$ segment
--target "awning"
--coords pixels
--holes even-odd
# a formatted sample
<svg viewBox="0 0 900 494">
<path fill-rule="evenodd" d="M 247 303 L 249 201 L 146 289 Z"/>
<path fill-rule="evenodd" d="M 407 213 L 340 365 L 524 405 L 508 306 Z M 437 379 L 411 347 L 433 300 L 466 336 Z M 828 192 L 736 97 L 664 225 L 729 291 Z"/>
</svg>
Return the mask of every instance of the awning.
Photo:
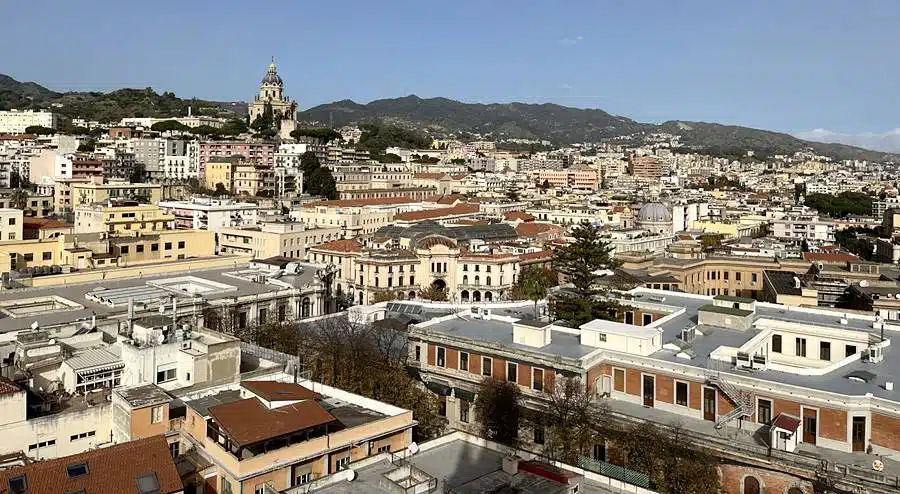
<svg viewBox="0 0 900 494">
<path fill-rule="evenodd" d="M 425 383 L 426 388 L 430 390 L 440 396 L 450 396 L 452 389 L 451 387 L 437 382 L 430 381 Z"/>
<path fill-rule="evenodd" d="M 475 398 L 475 393 L 464 389 L 458 388 L 453 388 L 454 395 L 456 398 L 464 400 L 470 402 L 474 402 Z"/>
</svg>

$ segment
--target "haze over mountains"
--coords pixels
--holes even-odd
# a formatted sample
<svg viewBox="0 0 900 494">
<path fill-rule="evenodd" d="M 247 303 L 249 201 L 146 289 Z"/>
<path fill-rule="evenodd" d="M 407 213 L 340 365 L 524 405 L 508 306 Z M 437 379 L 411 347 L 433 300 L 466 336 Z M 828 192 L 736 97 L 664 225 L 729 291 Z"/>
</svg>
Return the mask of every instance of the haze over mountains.
<svg viewBox="0 0 900 494">
<path fill-rule="evenodd" d="M 807 150 L 841 159 L 886 160 L 900 161 L 897 156 L 887 154 L 900 149 L 900 130 L 884 134 L 844 135 L 819 130 L 801 134 L 799 138 L 788 134 L 758 129 L 701 122 L 670 121 L 659 124 L 638 122 L 626 117 L 613 115 L 599 109 L 572 108 L 554 104 L 497 103 L 491 104 L 466 103 L 446 98 L 422 98 L 411 96 L 377 100 L 364 104 L 343 100 L 319 105 L 299 113 L 299 119 L 313 124 L 342 126 L 380 119 L 402 125 L 426 130 L 436 135 L 465 132 L 477 134 L 493 139 L 526 139 L 547 140 L 557 143 L 594 142 L 612 138 L 640 140 L 644 136 L 655 133 L 678 134 L 686 146 L 709 154 L 739 156 L 749 149 L 761 155 L 786 154 Z M 220 102 L 197 99 L 182 99 L 169 92 L 160 94 L 150 89 L 122 89 L 110 92 L 56 92 L 33 82 L 21 82 L 0 73 L 0 109 L 17 108 L 50 108 L 66 116 L 103 121 L 114 121 L 127 116 L 145 116 L 160 117 L 184 115 L 189 105 L 194 112 L 224 115 L 231 113 L 242 114 L 247 110 L 244 102 Z"/>
</svg>

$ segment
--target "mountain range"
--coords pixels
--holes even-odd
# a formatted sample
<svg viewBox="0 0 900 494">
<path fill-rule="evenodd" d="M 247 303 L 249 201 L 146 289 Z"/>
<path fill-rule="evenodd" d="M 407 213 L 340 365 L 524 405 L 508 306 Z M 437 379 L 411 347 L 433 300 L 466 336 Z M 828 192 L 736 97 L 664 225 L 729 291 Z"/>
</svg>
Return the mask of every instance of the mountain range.
<svg viewBox="0 0 900 494">
<path fill-rule="evenodd" d="M 900 162 L 899 155 L 831 142 L 804 140 L 788 134 L 746 127 L 687 121 L 670 121 L 659 124 L 638 122 L 626 117 L 613 115 L 599 109 L 581 109 L 552 104 L 499 103 L 487 104 L 466 103 L 446 98 L 423 98 L 411 96 L 376 100 L 366 104 L 343 100 L 317 106 L 299 113 L 298 118 L 313 125 L 329 125 L 340 126 L 380 120 L 406 127 L 422 129 L 434 135 L 467 133 L 497 140 L 508 139 L 548 140 L 556 144 L 599 141 L 616 138 L 622 142 L 642 142 L 651 134 L 665 133 L 681 135 L 681 143 L 691 149 L 719 156 L 743 156 L 749 150 L 761 155 L 787 154 L 806 150 L 840 159 Z M 195 114 L 234 116 L 246 114 L 246 103 L 177 98 L 172 92 L 158 93 L 151 89 L 122 89 L 110 92 L 56 92 L 33 82 L 21 82 L 0 73 L 0 109 L 48 108 L 67 117 L 110 122 L 129 116 L 164 117 L 186 115 L 189 106 Z"/>
</svg>

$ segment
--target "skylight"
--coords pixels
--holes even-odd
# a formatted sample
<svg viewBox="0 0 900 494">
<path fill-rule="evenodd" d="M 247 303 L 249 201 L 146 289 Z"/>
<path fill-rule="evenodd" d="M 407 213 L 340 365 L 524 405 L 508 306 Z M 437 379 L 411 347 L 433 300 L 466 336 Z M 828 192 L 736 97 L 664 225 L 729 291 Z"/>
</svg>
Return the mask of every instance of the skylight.
<svg viewBox="0 0 900 494">
<path fill-rule="evenodd" d="M 139 494 L 159 494 L 160 490 L 160 486 L 155 472 L 151 472 L 149 473 L 143 474 L 137 477 L 137 486 Z"/>
<path fill-rule="evenodd" d="M 84 463 L 75 463 L 67 466 L 67 474 L 69 479 L 80 477 L 88 474 L 88 466 Z"/>
</svg>

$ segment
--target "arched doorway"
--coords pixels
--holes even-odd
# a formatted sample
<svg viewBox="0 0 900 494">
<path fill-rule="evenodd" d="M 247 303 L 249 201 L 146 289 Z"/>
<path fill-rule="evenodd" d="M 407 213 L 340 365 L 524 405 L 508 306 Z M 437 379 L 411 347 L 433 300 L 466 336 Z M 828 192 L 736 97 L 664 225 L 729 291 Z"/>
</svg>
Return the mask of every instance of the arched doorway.
<svg viewBox="0 0 900 494">
<path fill-rule="evenodd" d="M 361 290 L 358 295 L 358 303 L 359 305 L 363 305 L 364 294 Z"/>
<path fill-rule="evenodd" d="M 470 295 L 468 291 L 469 290 L 462 290 L 460 296 L 462 302 L 469 302 L 469 299 Z"/>
<path fill-rule="evenodd" d="M 476 290 L 477 291 L 473 291 L 472 296 L 473 303 L 474 302 L 481 302 L 481 292 Z"/>
<path fill-rule="evenodd" d="M 435 279 L 432 283 L 433 287 L 439 290 L 443 290 L 446 289 L 446 283 L 444 280 L 440 279 Z"/>
<path fill-rule="evenodd" d="M 416 297 L 416 292 L 414 291 L 410 291 L 408 295 L 410 300 L 415 299 Z"/>
<path fill-rule="evenodd" d="M 402 292 L 397 292 L 397 297 L 399 300 L 403 300 L 405 297 L 405 293 L 401 291 Z"/>
<path fill-rule="evenodd" d="M 486 302 L 490 302 L 493 301 L 493 296 L 492 292 L 488 291 L 487 290 L 484 294 L 484 299 Z"/>
<path fill-rule="evenodd" d="M 762 494 L 762 492 L 759 480 L 755 477 L 751 476 L 744 477 L 743 485 L 742 494 Z"/>
</svg>

